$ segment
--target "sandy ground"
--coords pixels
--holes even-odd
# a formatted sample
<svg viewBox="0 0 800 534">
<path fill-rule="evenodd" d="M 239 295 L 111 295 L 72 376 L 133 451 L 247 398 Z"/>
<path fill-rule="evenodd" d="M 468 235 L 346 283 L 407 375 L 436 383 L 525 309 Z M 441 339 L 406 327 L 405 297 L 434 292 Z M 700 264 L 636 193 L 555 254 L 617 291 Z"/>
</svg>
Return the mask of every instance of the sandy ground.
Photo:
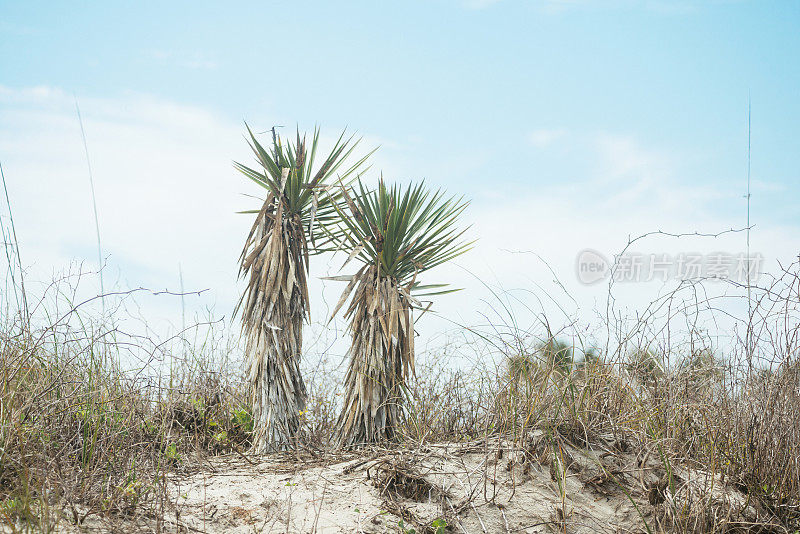
<svg viewBox="0 0 800 534">
<path fill-rule="evenodd" d="M 239 455 L 214 458 L 193 475 L 174 479 L 174 516 L 165 519 L 170 532 L 243 533 L 425 533 L 460 532 L 464 533 L 607 532 L 646 532 L 645 521 L 653 528 L 663 502 L 696 495 L 711 495 L 722 505 L 741 504 L 744 498 L 715 478 L 674 466 L 672 495 L 664 467 L 652 454 L 627 452 L 627 444 L 610 438 L 592 447 L 581 448 L 533 434 L 521 448 L 499 443 L 437 444 L 414 450 L 387 450 L 314 456 L 309 454 L 250 457 Z M 153 527 L 141 523 L 115 526 L 120 531 L 149 530 Z"/>
<path fill-rule="evenodd" d="M 232 458 L 214 462 L 215 472 L 205 472 L 183 481 L 177 488 L 181 522 L 204 532 L 314 532 L 326 534 L 360 532 L 402 532 L 401 521 L 406 528 L 423 532 L 437 520 L 457 532 L 550 532 L 558 529 L 563 515 L 574 532 L 612 532 L 636 530 L 638 515 L 627 497 L 601 491 L 586 491 L 579 477 L 568 473 L 565 481 L 566 495 L 562 502 L 558 481 L 552 480 L 549 470 L 537 465 L 527 467 L 514 465 L 514 459 L 497 458 L 497 453 L 478 450 L 468 452 L 456 447 L 439 446 L 420 451 L 407 451 L 346 460 L 300 461 L 270 459 L 254 465 Z"/>
</svg>

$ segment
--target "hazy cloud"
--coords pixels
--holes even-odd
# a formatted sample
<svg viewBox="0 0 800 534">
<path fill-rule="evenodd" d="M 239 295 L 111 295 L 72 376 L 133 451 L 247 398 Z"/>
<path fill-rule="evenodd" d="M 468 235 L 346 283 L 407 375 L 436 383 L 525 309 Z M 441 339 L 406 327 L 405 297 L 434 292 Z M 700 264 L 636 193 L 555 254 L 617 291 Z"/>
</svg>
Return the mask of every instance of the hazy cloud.
<svg viewBox="0 0 800 534">
<path fill-rule="evenodd" d="M 567 132 L 563 129 L 536 129 L 529 136 L 529 140 L 532 145 L 538 148 L 547 148 L 555 142 L 563 138 Z"/>
<path fill-rule="evenodd" d="M 674 154 L 644 144 L 632 136 L 606 133 L 567 135 L 557 130 L 532 131 L 531 144 L 545 146 L 558 140 L 566 158 L 586 159 L 589 171 L 582 179 L 565 181 L 556 176 L 550 186 L 513 190 L 494 187 L 476 196 L 466 214 L 471 237 L 479 239 L 474 250 L 452 263 L 425 274 L 426 283 L 449 282 L 466 290 L 436 300 L 435 311 L 419 322 L 420 346 L 457 323 L 478 324 L 497 304 L 488 287 L 524 292 L 514 306 L 523 308 L 520 317 L 536 321 L 535 309 L 566 322 L 578 316 L 587 321 L 604 308 L 605 288 L 581 286 L 574 275 L 576 254 L 585 247 L 595 249 L 609 257 L 623 249 L 629 238 L 655 230 L 671 232 L 715 232 L 740 226 L 741 220 L 722 215 L 716 205 L 741 201 L 740 195 L 679 180 Z M 187 300 L 194 313 L 213 306 L 218 316 L 229 316 L 239 293 L 236 261 L 251 219 L 235 212 L 256 207 L 259 201 L 241 194 L 262 195 L 263 191 L 234 172 L 230 160 L 249 161 L 251 157 L 242 138 L 242 126 L 210 111 L 145 95 L 129 94 L 114 98 L 82 98 L 80 102 L 94 174 L 104 255 L 108 260 L 109 279 L 124 287 L 178 288 L 178 262 L 182 265 L 185 289 L 211 289 L 202 297 Z M 53 273 L 78 260 L 97 268 L 91 195 L 73 97 L 56 88 L 11 89 L 0 86 L 0 150 L 24 258 L 32 280 L 47 281 Z M 320 282 L 319 276 L 336 273 L 344 258 L 314 258 L 311 278 L 314 321 L 323 322 L 342 289 L 341 284 Z M 636 245 L 645 252 L 743 250 L 743 235 L 730 234 L 717 239 L 649 239 Z M 772 262 L 800 248 L 798 227 L 760 225 L 752 237 L 753 249 L 761 252 Z M 180 316 L 179 302 L 161 299 L 142 306 L 149 323 L 177 324 Z M 629 285 L 621 288 L 617 302 L 638 310 L 662 289 L 657 286 Z M 388 177 L 398 175 L 378 160 L 373 174 L 386 169 Z M 534 298 L 527 292 L 544 287 L 547 294 Z M 366 139 L 364 149 L 378 144 Z"/>
</svg>

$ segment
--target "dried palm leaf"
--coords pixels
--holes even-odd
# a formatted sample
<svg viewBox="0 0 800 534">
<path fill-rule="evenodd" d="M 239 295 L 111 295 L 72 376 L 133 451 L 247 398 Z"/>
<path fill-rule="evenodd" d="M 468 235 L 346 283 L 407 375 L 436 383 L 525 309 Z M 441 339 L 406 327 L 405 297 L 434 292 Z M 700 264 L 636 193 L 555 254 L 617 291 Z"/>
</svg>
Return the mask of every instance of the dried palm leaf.
<svg viewBox="0 0 800 534">
<path fill-rule="evenodd" d="M 241 314 L 248 376 L 251 388 L 255 429 L 254 449 L 258 452 L 269 452 L 294 448 L 300 428 L 300 415 L 305 408 L 306 390 L 299 368 L 302 345 L 303 320 L 309 313 L 307 274 L 310 255 L 323 250 L 337 230 L 323 230 L 337 217 L 335 205 L 342 200 L 335 192 L 320 199 L 316 188 L 325 188 L 355 148 L 358 141 L 340 136 L 330 154 L 316 172 L 312 172 L 320 131 L 315 129 L 309 153 L 306 149 L 306 140 L 298 135 L 295 143 L 284 144 L 273 128 L 272 149 L 267 151 L 248 127 L 249 143 L 261 168 L 260 172 L 237 162 L 233 165 L 245 175 L 269 191 L 253 223 L 240 256 L 240 276 L 248 282 L 235 311 Z M 338 178 L 347 181 L 361 168 L 368 155 L 346 169 Z"/>
<path fill-rule="evenodd" d="M 349 367 L 346 374 L 344 407 L 337 424 L 341 445 L 349 446 L 394 439 L 403 416 L 403 400 L 406 380 L 414 371 L 414 335 L 412 310 L 422 304 L 410 294 L 418 290 L 438 286 L 422 286 L 416 281 L 417 275 L 468 250 L 471 245 L 460 240 L 465 230 L 455 230 L 455 223 L 467 204 L 461 199 L 445 198 L 441 192 L 431 193 L 421 184 L 403 189 L 396 186 L 388 189 L 381 178 L 377 191 L 368 191 L 358 179 L 358 191 L 349 193 L 342 187 L 343 202 L 334 206 L 341 218 L 342 231 L 331 239 L 348 254 L 347 262 L 357 258 L 363 265 L 350 280 L 335 309 L 333 315 L 350 299 L 344 315 L 349 320 L 352 339 Z"/>
</svg>

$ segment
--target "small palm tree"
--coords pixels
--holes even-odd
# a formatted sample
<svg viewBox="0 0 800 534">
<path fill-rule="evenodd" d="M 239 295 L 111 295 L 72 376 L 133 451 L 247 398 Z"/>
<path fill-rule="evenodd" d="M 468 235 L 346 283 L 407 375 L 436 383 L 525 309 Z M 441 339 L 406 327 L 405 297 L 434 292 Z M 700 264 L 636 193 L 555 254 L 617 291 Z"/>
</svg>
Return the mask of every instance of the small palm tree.
<svg viewBox="0 0 800 534">
<path fill-rule="evenodd" d="M 660 380 L 666 376 L 666 372 L 657 353 L 648 347 L 643 348 L 638 348 L 629 353 L 627 357 L 626 367 L 629 373 L 636 377 L 643 385 L 651 387 L 657 384 Z"/>
<path fill-rule="evenodd" d="M 456 228 L 457 218 L 468 204 L 459 198 L 445 198 L 441 190 L 431 193 L 423 184 L 388 188 L 381 179 L 376 191 L 368 191 L 358 179 L 358 194 L 351 195 L 342 187 L 346 210 L 340 211 L 344 231 L 337 236 L 338 245 L 350 254 L 346 263 L 356 258 L 362 265 L 355 275 L 346 278 L 349 282 L 333 314 L 353 295 L 344 316 L 349 319 L 352 339 L 349 364 L 345 379 L 345 401 L 337 426 L 341 445 L 348 446 L 394 439 L 402 414 L 402 396 L 406 380 L 414 366 L 414 326 L 411 309 L 422 306 L 416 297 L 446 293 L 453 290 L 441 290 L 446 284 L 422 286 L 417 280 L 418 275 L 465 252 L 471 244 L 460 241 L 464 231 Z"/>
<path fill-rule="evenodd" d="M 548 368 L 563 374 L 567 374 L 573 366 L 573 351 L 571 345 L 563 341 L 558 340 L 551 336 L 537 348 L 543 363 Z"/>
<path fill-rule="evenodd" d="M 233 163 L 239 171 L 267 190 L 267 196 L 260 210 L 245 212 L 257 214 L 240 257 L 240 277 L 247 277 L 247 285 L 234 313 L 241 311 L 242 326 L 246 339 L 247 376 L 251 387 L 255 428 L 254 447 L 257 452 L 268 452 L 293 448 L 300 425 L 300 414 L 305 408 L 306 389 L 299 369 L 302 341 L 303 318 L 309 313 L 307 274 L 310 255 L 324 250 L 331 234 L 320 229 L 338 217 L 333 207 L 340 197 L 336 194 L 320 194 L 332 186 L 331 178 L 350 155 L 358 142 L 341 135 L 328 156 L 316 171 L 312 170 L 319 140 L 319 130 L 315 129 L 309 151 L 304 137 L 297 134 L 296 142 L 285 144 L 272 129 L 272 150 L 265 150 L 248 126 L 249 142 L 261 169 L 256 170 L 239 163 Z M 369 154 L 342 172 L 339 180 L 346 180 L 362 166 Z"/>
</svg>

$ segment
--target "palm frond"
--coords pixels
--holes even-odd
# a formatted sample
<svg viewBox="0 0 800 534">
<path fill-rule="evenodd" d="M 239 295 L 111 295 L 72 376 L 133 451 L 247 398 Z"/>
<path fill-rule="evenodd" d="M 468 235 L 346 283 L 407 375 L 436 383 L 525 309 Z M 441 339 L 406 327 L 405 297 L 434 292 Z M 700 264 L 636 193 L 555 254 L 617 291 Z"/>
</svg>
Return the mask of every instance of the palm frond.
<svg viewBox="0 0 800 534">
<path fill-rule="evenodd" d="M 394 278 L 399 284 L 403 284 L 416 275 L 452 259 L 469 250 L 474 242 L 465 242 L 461 239 L 468 228 L 459 229 L 456 225 L 459 217 L 468 204 L 462 197 L 446 197 L 441 190 L 431 192 L 421 183 L 404 187 L 396 185 L 387 187 L 382 178 L 374 191 L 367 190 L 359 176 L 349 194 L 342 188 L 343 203 L 334 203 L 330 206 L 337 212 L 341 220 L 338 234 L 329 233 L 328 237 L 349 255 L 348 261 L 356 257 L 361 263 L 379 266 L 381 276 Z"/>
<path fill-rule="evenodd" d="M 273 128 L 271 148 L 264 148 L 248 125 L 249 143 L 258 164 L 255 168 L 234 162 L 235 169 L 267 190 L 266 198 L 256 214 L 240 257 L 240 276 L 247 279 L 247 285 L 234 313 L 241 313 L 243 331 L 246 337 L 245 350 L 247 373 L 251 388 L 255 426 L 254 447 L 261 453 L 294 448 L 300 427 L 300 414 L 305 405 L 306 389 L 300 372 L 303 320 L 310 313 L 307 278 L 310 254 L 321 252 L 329 235 L 339 236 L 337 229 L 323 230 L 337 218 L 336 205 L 342 198 L 336 194 L 325 194 L 333 183 L 333 178 L 354 150 L 358 141 L 342 133 L 329 155 L 318 168 L 313 165 L 319 142 L 319 129 L 315 129 L 309 149 L 305 136 L 297 132 L 294 142 L 284 142 Z M 366 160 L 368 154 L 336 176 L 339 183 L 349 183 Z M 314 243 L 316 237 L 322 238 L 323 243 Z"/>
<path fill-rule="evenodd" d="M 298 216 L 312 246 L 307 252 L 313 254 L 329 250 L 324 245 L 331 234 L 323 229 L 338 218 L 334 205 L 342 200 L 340 191 L 332 187 L 335 183 L 350 184 L 357 174 L 368 169 L 366 162 L 376 149 L 371 151 L 350 165 L 345 166 L 361 140 L 342 132 L 328 155 L 319 166 L 315 161 L 320 141 L 320 129 L 315 127 L 309 146 L 305 135 L 301 136 L 298 129 L 294 142 L 285 142 L 273 128 L 272 145 L 269 149 L 264 147 L 250 127 L 246 124 L 247 140 L 258 164 L 258 169 L 234 161 L 234 167 L 251 180 L 264 188 L 273 195 L 275 203 L 281 203 L 285 214 L 290 217 Z"/>
<path fill-rule="evenodd" d="M 422 303 L 412 296 L 412 292 L 433 295 L 447 293 L 446 284 L 423 285 L 416 281 L 418 275 L 468 250 L 472 244 L 461 239 L 466 229 L 457 229 L 456 222 L 468 204 L 461 198 L 446 198 L 441 191 L 430 192 L 423 184 L 386 187 L 382 177 L 376 190 L 369 191 L 358 177 L 350 192 L 342 185 L 341 194 L 344 202 L 331 204 L 340 217 L 340 231 L 328 237 L 349 255 L 345 264 L 356 258 L 363 264 L 355 274 L 347 278 L 348 284 L 334 309 L 333 316 L 350 300 L 343 315 L 350 320 L 352 343 L 345 383 L 344 407 L 337 424 L 342 445 L 351 446 L 393 439 L 402 420 L 406 380 L 414 370 L 414 331 L 413 308 L 422 308 Z"/>
</svg>

